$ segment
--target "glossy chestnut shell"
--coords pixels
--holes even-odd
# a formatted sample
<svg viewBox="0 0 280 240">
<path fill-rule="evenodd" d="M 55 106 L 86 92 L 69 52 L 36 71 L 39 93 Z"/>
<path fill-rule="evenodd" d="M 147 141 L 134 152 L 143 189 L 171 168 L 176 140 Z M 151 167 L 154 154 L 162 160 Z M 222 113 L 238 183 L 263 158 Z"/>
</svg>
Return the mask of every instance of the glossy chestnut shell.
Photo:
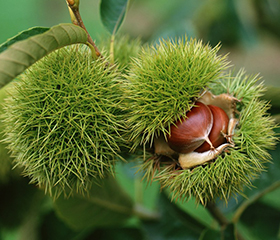
<svg viewBox="0 0 280 240">
<path fill-rule="evenodd" d="M 213 116 L 213 125 L 209 135 L 209 139 L 212 144 L 213 147 L 216 148 L 220 146 L 222 144 L 226 142 L 226 140 L 225 136 L 227 133 L 229 118 L 225 112 L 224 110 L 219 107 L 212 105 L 207 105 L 209 109 L 210 109 Z M 204 152 L 210 150 L 211 146 L 205 141 L 201 146 L 194 150 L 196 152 Z"/>
<path fill-rule="evenodd" d="M 175 124 L 170 126 L 170 134 L 168 137 L 168 144 L 170 148 L 178 153 L 188 153 L 193 151 L 203 144 L 208 137 L 212 128 L 213 122 L 213 117 L 210 109 L 204 104 L 200 102 L 196 102 L 194 107 L 191 110 L 187 112 L 185 116 L 181 117 Z"/>
</svg>

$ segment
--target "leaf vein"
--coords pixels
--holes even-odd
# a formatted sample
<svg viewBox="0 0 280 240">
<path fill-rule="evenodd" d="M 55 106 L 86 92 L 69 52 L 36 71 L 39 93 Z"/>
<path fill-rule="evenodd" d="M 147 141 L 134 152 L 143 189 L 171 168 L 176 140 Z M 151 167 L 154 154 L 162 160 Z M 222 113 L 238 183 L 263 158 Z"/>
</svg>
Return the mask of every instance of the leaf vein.
<svg viewBox="0 0 280 240">
<path fill-rule="evenodd" d="M 33 42 L 43 49 L 47 52 L 48 52 L 48 48 L 47 50 L 40 42 L 38 42 L 36 38 L 30 38 L 29 40 Z"/>
<path fill-rule="evenodd" d="M 2 69 L 0 69 L 0 73 L 2 73 L 13 78 L 16 76 L 11 74 L 12 73 L 6 72 Z"/>
<path fill-rule="evenodd" d="M 18 46 L 13 45 L 10 47 L 25 54 L 29 56 L 35 60 L 37 60 L 36 56 L 33 55 L 29 52 L 28 52 L 25 50 L 21 48 L 16 47 Z"/>
<path fill-rule="evenodd" d="M 28 67 L 29 65 L 29 63 L 25 64 L 13 58 L 3 58 L 2 56 L 1 60 L 7 61 L 17 64 L 21 65 L 25 67 Z"/>
<path fill-rule="evenodd" d="M 71 36 L 65 28 L 64 26 L 60 26 L 66 33 L 70 41 L 72 42 Z M 75 34 L 76 34 L 76 33 L 74 30 Z M 73 29 L 72 27 L 71 29 Z"/>
</svg>

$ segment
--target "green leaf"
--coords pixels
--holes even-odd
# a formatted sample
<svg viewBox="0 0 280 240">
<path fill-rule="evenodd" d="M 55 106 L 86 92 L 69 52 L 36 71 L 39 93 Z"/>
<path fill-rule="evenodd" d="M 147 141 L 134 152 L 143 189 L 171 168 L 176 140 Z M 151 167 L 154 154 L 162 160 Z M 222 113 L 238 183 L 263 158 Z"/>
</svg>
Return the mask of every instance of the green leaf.
<svg viewBox="0 0 280 240">
<path fill-rule="evenodd" d="M 179 200 L 175 202 L 174 200 L 174 202 L 178 207 L 190 215 L 209 228 L 214 226 L 215 222 L 215 221 L 205 207 L 200 204 L 197 204 L 196 200 L 192 198 L 187 201 L 183 201 Z"/>
<path fill-rule="evenodd" d="M 10 229 L 15 228 L 21 226 L 28 219 L 27 216 L 31 216 L 33 209 L 39 207 L 41 201 L 44 197 L 43 193 L 33 186 L 29 184 L 29 179 L 20 177 L 12 179 L 4 184 L 0 184 L 0 190 L 1 194 L 0 203 L 0 224 L 1 228 Z"/>
<path fill-rule="evenodd" d="M 235 212 L 234 221 L 238 221 L 240 217 L 246 209 L 247 208 L 266 195 L 270 193 L 280 187 L 280 144 L 278 143 L 275 150 L 271 150 L 270 152 L 272 159 L 272 163 L 267 164 L 267 171 L 263 172 L 258 179 L 255 179 L 254 183 L 253 181 L 254 188 L 246 188 L 244 192 L 248 199 L 240 199 L 238 202 L 237 210 Z M 274 131 L 276 131 L 278 135 L 280 132 L 280 128 L 278 128 Z"/>
<path fill-rule="evenodd" d="M 46 240 L 50 239 L 55 240 L 59 240 L 64 239 L 71 240 L 76 239 L 74 240 L 79 240 L 78 236 L 82 235 L 84 235 L 79 232 L 77 232 L 73 230 L 57 217 L 54 211 L 53 210 L 49 212 L 48 212 L 42 217 L 41 218 L 39 231 L 40 229 L 40 240 Z M 87 232 L 83 234 L 87 235 Z"/>
<path fill-rule="evenodd" d="M 235 224 L 229 224 L 222 232 L 222 239 L 227 240 L 233 240 L 237 239 L 236 236 L 237 234 L 236 233 Z"/>
<path fill-rule="evenodd" d="M 57 49 L 71 44 L 80 43 L 87 43 L 87 35 L 85 31 L 81 28 L 72 24 L 60 24 L 41 34 L 36 35 L 26 39 L 22 41 L 17 42 L 9 47 L 9 48 L 0 54 L 0 88 L 1 88 L 34 63 L 46 55 L 53 51 Z"/>
<path fill-rule="evenodd" d="M 87 196 L 76 194 L 68 199 L 66 199 L 62 196 L 57 199 L 54 204 L 54 207 L 59 217 L 74 229 L 83 229 L 97 227 L 102 227 L 118 225 L 122 224 L 126 220 L 131 217 L 133 210 L 133 206 L 131 198 L 124 192 L 113 177 L 102 180 L 99 185 L 93 185 Z"/>
<path fill-rule="evenodd" d="M 51 28 L 43 27 L 34 27 L 32 28 L 31 28 L 21 32 L 13 37 L 7 40 L 7 41 L 0 45 L 0 53 L 4 51 L 10 46 L 15 43 L 19 41 L 21 41 L 33 36 L 38 35 L 36 34 L 41 34 L 45 32 Z"/>
<path fill-rule="evenodd" d="M 204 231 L 199 240 L 234 240 L 238 239 L 234 236 L 236 235 L 235 230 L 235 225 L 233 224 L 229 224 L 224 230 L 220 231 L 215 230 L 211 229 L 206 229 L 208 230 Z"/>
<path fill-rule="evenodd" d="M 157 182 L 147 183 L 144 179 L 142 180 L 143 176 L 141 172 L 137 172 L 140 162 L 130 161 L 132 159 L 126 158 L 127 163 L 121 162 L 117 162 L 115 167 L 116 175 L 116 179 L 120 185 L 130 196 L 135 202 L 139 203 L 146 208 L 152 210 L 156 210 L 157 206 L 158 195 L 160 191 L 160 187 Z"/>
<path fill-rule="evenodd" d="M 248 207 L 244 213 L 241 217 L 239 224 L 238 222 L 238 227 L 242 235 L 247 239 L 262 240 L 262 239 L 269 240 L 279 239 L 277 237 L 279 233 L 280 211 L 270 206 L 258 202 Z"/>
<path fill-rule="evenodd" d="M 213 229 L 208 229 L 204 231 L 201 235 L 199 239 L 200 240 L 221 240 L 221 232 Z"/>
<path fill-rule="evenodd" d="M 156 239 L 161 240 L 180 240 L 182 239 L 195 240 L 199 239 L 199 237 L 206 228 L 206 226 L 202 224 L 194 218 L 177 207 L 174 203 L 170 202 L 169 198 L 165 194 L 161 194 L 159 201 L 158 206 L 160 210 L 161 218 L 157 221 L 148 221 L 144 222 L 144 230 L 147 236 L 149 236 L 148 240 L 152 240 Z"/>
<path fill-rule="evenodd" d="M 122 227 L 120 228 L 104 228 L 95 230 L 93 233 L 88 236 L 87 237 L 85 240 L 131 240 L 142 240 L 146 239 L 143 235 L 142 230 L 134 227 Z"/>
<path fill-rule="evenodd" d="M 272 86 L 267 86 L 266 88 L 267 90 L 262 97 L 264 99 L 269 101 L 272 106 L 272 108 L 277 108 L 279 114 L 280 102 L 280 87 Z"/>
<path fill-rule="evenodd" d="M 261 202 L 265 204 L 275 208 L 279 211 L 280 211 L 280 203 L 279 198 L 280 200 L 280 186 L 278 189 L 272 192 L 267 194 L 260 199 Z"/>
<path fill-rule="evenodd" d="M 129 2 L 129 0 L 102 0 L 101 2 L 100 9 L 101 19 L 104 25 L 109 32 L 113 35 L 115 35 L 122 23 L 125 17 L 125 16 Z"/>
<path fill-rule="evenodd" d="M 274 199 L 274 200 L 270 199 L 274 196 L 280 196 L 278 192 L 280 189 L 280 146 L 279 141 L 275 149 L 268 152 L 271 154 L 271 163 L 266 164 L 266 171 L 262 172 L 260 176 L 253 181 L 253 187 L 248 187 L 244 189 L 244 195 L 237 195 L 236 197 L 232 197 L 228 202 L 226 208 L 223 201 L 217 201 L 218 207 L 226 214 L 234 212 L 233 221 L 238 223 L 239 219 L 245 210 L 257 201 L 261 201 L 266 200 L 263 202 L 268 202 L 275 207 L 280 209 L 280 202 Z M 275 131 L 279 137 L 280 132 L 280 128 L 276 128 Z M 245 194 L 246 198 L 243 198 Z"/>
</svg>

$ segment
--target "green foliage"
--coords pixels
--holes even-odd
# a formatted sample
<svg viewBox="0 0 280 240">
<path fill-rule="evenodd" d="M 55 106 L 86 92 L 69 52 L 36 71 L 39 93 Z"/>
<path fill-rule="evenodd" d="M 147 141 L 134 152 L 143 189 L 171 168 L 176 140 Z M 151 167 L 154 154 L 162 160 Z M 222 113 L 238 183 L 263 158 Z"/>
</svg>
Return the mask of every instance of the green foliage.
<svg viewBox="0 0 280 240">
<path fill-rule="evenodd" d="M 267 91 L 266 91 L 262 97 L 264 99 L 267 101 L 270 101 L 270 103 L 275 112 L 275 114 L 279 114 L 280 105 L 279 98 L 280 92 L 280 88 L 275 86 L 266 86 Z"/>
<path fill-rule="evenodd" d="M 79 237 L 80 233 L 72 229 L 65 224 L 62 220 L 57 217 L 53 209 L 52 211 L 48 212 L 43 216 L 40 228 L 40 239 L 42 240 L 46 240 L 53 239 L 51 240 L 72 239 L 82 239 L 80 238 Z"/>
<path fill-rule="evenodd" d="M 84 240 L 141 240 L 145 238 L 145 237 L 142 230 L 134 227 L 122 227 L 120 228 L 113 227 L 109 228 L 102 228 L 98 229 L 95 231 Z"/>
<path fill-rule="evenodd" d="M 28 184 L 28 178 L 14 178 L 4 184 L 0 184 L 0 190 L 1 194 L 0 203 L 0 226 L 8 229 L 12 229 L 17 227 L 21 225 L 25 221 L 28 214 L 31 210 L 36 201 L 38 201 L 42 195 L 34 186 Z"/>
<path fill-rule="evenodd" d="M 246 239 L 262 240 L 263 239 L 271 240 L 275 239 L 279 239 L 279 232 L 280 212 L 272 206 L 268 205 L 259 202 L 253 204 L 248 207 L 242 216 L 240 220 L 238 225 L 240 229 L 244 230 L 244 236 L 246 236 Z"/>
<path fill-rule="evenodd" d="M 101 1 L 100 10 L 101 19 L 106 29 L 111 33 L 109 34 L 115 35 L 123 22 L 127 9 L 129 2 L 129 0 L 103 0 Z"/>
<path fill-rule="evenodd" d="M 207 21 L 200 21 L 199 22 L 197 18 L 197 23 L 204 37 L 206 37 L 212 44 L 216 44 L 221 42 L 225 45 L 234 45 L 240 38 L 245 37 L 241 35 L 244 34 L 243 29 L 244 27 L 238 13 L 236 5 L 234 0 L 228 0 L 224 1 L 218 0 L 209 0 L 200 10 L 200 12 L 197 17 L 200 16 L 206 17 Z M 213 9 L 212 10 L 211 6 L 216 4 L 217 8 Z"/>
<path fill-rule="evenodd" d="M 27 30 L 21 32 L 15 36 L 7 40 L 7 41 L 0 45 L 0 53 L 4 51 L 10 46 L 15 43 L 19 41 L 21 41 L 33 36 L 38 35 L 36 34 L 41 34 L 49 30 L 49 28 L 43 27 L 34 27 Z"/>
<path fill-rule="evenodd" d="M 177 41 L 166 41 L 162 40 L 158 45 L 143 49 L 138 58 L 133 61 L 127 75 L 127 91 L 128 107 L 130 110 L 130 115 L 128 118 L 128 123 L 130 131 L 130 139 L 133 143 L 133 149 L 142 144 L 152 144 L 154 137 L 161 133 L 168 134 L 168 127 L 178 119 L 182 114 L 190 109 L 195 100 L 203 90 L 219 77 L 221 71 L 225 69 L 227 64 L 225 57 L 221 57 L 216 55 L 220 47 L 211 48 L 207 45 L 203 45 L 202 42 L 192 39 L 180 39 Z"/>
<path fill-rule="evenodd" d="M 79 27 L 72 24 L 62 24 L 52 27 L 51 29 L 41 34 L 36 35 L 21 41 L 19 41 L 13 44 L 5 51 L 0 54 L 0 88 L 12 80 L 35 62 L 40 59 L 44 56 L 57 49 L 71 44 L 78 43 L 87 43 L 87 35 L 85 31 Z M 32 31 L 26 34 L 33 34 Z M 15 40 L 21 40 L 20 38 Z"/>
<path fill-rule="evenodd" d="M 57 196 L 68 188 L 75 192 L 85 192 L 94 180 L 113 173 L 113 167 L 123 142 L 120 135 L 122 118 L 120 107 L 122 93 L 120 89 L 121 82 L 118 78 L 117 68 L 108 68 L 103 60 L 92 61 L 88 50 L 73 46 L 74 47 L 61 49 L 46 57 L 32 67 L 26 74 L 22 75 L 20 81 L 11 93 L 11 97 L 7 100 L 3 120 L 6 126 L 7 142 L 18 165 L 24 167 L 25 173 L 30 177 L 32 182 L 37 184 L 52 195 Z"/>
<path fill-rule="evenodd" d="M 55 201 L 55 208 L 59 216 L 69 225 L 74 229 L 78 229 L 79 230 L 100 227 L 104 227 L 120 225 L 133 215 L 133 203 L 127 194 L 123 192 L 113 177 L 109 177 L 101 181 L 97 184 L 93 184 L 87 196 L 83 196 L 79 194 L 75 194 L 67 200 L 62 196 Z"/>
<path fill-rule="evenodd" d="M 110 60 L 111 64 L 114 64 L 115 59 L 114 55 L 115 49 L 114 51 L 115 40 L 115 36 L 123 21 L 128 8 L 129 0 L 103 0 L 102 2 L 101 0 L 100 11 L 101 19 L 103 23 L 106 28 L 110 33 L 111 34 L 109 56 L 110 54 Z"/>
<path fill-rule="evenodd" d="M 144 223 L 144 230 L 148 238 L 146 239 L 150 240 L 159 238 L 160 239 L 170 240 L 179 239 L 185 239 L 187 233 L 189 239 L 199 239 L 199 237 L 202 233 L 206 226 L 193 217 L 186 213 L 182 212 L 180 208 L 170 201 L 166 195 L 162 193 L 159 198 L 158 205 L 160 209 L 161 218 L 157 221 L 148 221 Z"/>
<path fill-rule="evenodd" d="M 257 22 L 259 27 L 262 29 L 275 35 L 279 38 L 280 36 L 280 28 L 278 23 L 280 20 L 280 15 L 279 13 L 280 9 L 280 5 L 279 1 L 271 1 L 271 2 L 267 0 L 264 1 L 260 0 L 256 0 L 253 5 L 257 15 L 258 15 Z"/>
</svg>

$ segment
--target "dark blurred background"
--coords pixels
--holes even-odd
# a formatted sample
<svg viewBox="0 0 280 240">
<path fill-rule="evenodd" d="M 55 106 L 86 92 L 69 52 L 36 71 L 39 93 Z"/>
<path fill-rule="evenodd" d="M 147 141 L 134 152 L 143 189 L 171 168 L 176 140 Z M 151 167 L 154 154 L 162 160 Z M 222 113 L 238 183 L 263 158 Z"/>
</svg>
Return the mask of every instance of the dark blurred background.
<svg viewBox="0 0 280 240">
<path fill-rule="evenodd" d="M 213 46 L 220 42 L 222 43 L 221 53 L 230 53 L 229 58 L 237 71 L 242 67 L 246 68 L 247 73 L 252 74 L 260 73 L 267 85 L 280 86 L 280 0 L 168 0 L 131 0 L 129 10 L 124 24 L 121 29 L 121 33 L 126 33 L 133 37 L 141 37 L 144 42 L 155 42 L 159 37 L 168 38 L 180 37 L 186 35 L 190 37 L 196 37 L 201 39 L 205 42 L 209 42 Z M 15 0 L 0 0 L 1 11 L 0 18 L 0 41 L 1 43 L 21 31 L 34 26 L 45 26 L 49 27 L 61 23 L 70 22 L 70 19 L 65 1 L 51 0 L 46 1 L 30 0 L 19 1 Z M 80 0 L 80 10 L 85 24 L 93 38 L 96 39 L 103 35 L 106 31 L 103 27 L 100 18 L 98 0 Z"/>
</svg>

